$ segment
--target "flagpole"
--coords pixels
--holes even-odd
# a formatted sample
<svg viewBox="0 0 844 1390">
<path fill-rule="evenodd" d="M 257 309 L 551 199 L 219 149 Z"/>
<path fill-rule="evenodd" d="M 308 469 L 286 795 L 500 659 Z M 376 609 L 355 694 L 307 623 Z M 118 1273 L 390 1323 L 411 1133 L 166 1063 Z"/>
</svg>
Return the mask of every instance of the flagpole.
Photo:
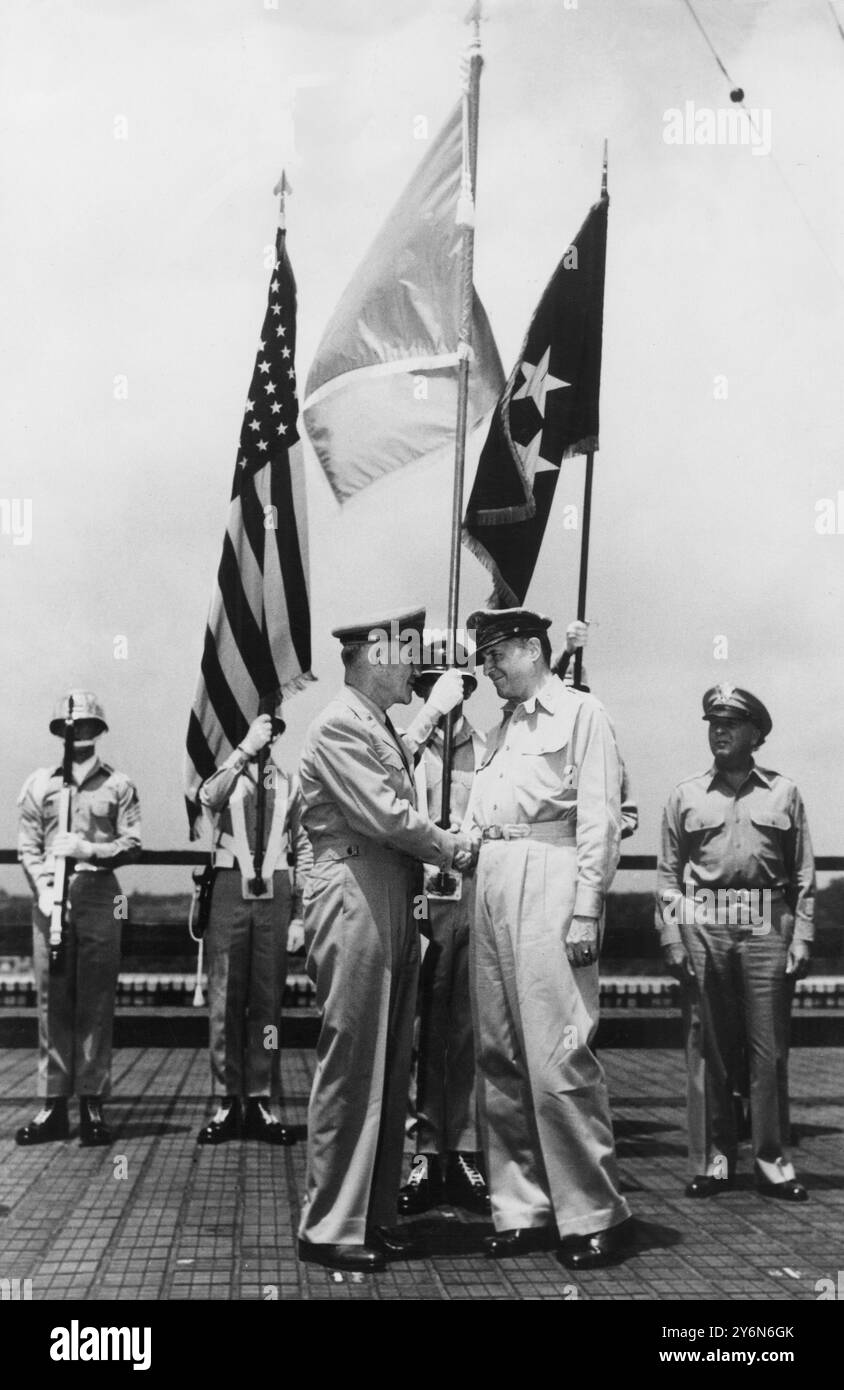
<svg viewBox="0 0 844 1390">
<path fill-rule="evenodd" d="M 257 897 L 263 896 L 268 890 L 263 875 L 265 848 L 264 842 L 266 815 L 266 766 L 269 759 L 269 745 L 265 745 L 257 754 L 255 818 L 255 843 L 253 853 L 253 876 L 249 886 L 252 893 Z M 286 234 L 286 194 L 291 191 L 284 168 L 279 179 L 272 192 L 279 197 L 278 230 Z M 274 715 L 278 699 L 278 692 L 263 691 L 259 693 L 258 715 L 265 714 Z"/>
<path fill-rule="evenodd" d="M 447 660 L 449 665 L 456 665 L 456 635 L 459 619 L 459 600 L 461 541 L 473 308 L 474 210 L 477 164 L 480 76 L 483 63 L 480 38 L 481 2 L 476 0 L 466 20 L 473 25 L 473 35 L 468 48 L 468 71 L 464 83 L 463 114 L 463 165 L 456 221 L 462 230 L 461 251 L 461 296 L 458 346 L 458 390 L 454 466 L 448 605 Z M 440 824 L 446 828 L 450 822 L 451 790 L 455 716 L 453 710 L 446 718 L 444 733 L 442 794 Z"/>
<path fill-rule="evenodd" d="M 591 450 L 586 453 L 586 462 L 582 519 L 580 564 L 578 594 L 577 617 L 580 622 L 585 621 L 591 515 L 594 452 Z M 576 649 L 573 684 L 578 689 L 584 689 L 582 682 L 583 647 Z M 601 194 L 602 199 L 607 198 L 607 176 L 608 154 L 607 139 L 604 143 Z"/>
</svg>

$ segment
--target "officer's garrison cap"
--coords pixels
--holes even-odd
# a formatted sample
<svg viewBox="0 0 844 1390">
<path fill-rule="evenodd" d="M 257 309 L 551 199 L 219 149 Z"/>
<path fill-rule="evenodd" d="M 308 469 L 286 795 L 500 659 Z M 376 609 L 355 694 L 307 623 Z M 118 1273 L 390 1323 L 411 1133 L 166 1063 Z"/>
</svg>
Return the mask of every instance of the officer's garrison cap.
<svg viewBox="0 0 844 1390">
<path fill-rule="evenodd" d="M 764 704 L 756 697 L 746 690 L 726 684 L 719 684 L 707 690 L 703 697 L 703 720 L 710 721 L 720 717 L 747 720 L 753 723 L 766 739 L 772 729 L 772 720 Z"/>
<path fill-rule="evenodd" d="M 399 640 L 406 639 L 409 634 L 417 632 L 421 641 L 425 625 L 426 611 L 423 607 L 407 611 L 383 615 L 370 621 L 361 621 L 333 629 L 331 635 L 340 641 L 343 646 L 363 645 L 397 636 Z"/>
</svg>

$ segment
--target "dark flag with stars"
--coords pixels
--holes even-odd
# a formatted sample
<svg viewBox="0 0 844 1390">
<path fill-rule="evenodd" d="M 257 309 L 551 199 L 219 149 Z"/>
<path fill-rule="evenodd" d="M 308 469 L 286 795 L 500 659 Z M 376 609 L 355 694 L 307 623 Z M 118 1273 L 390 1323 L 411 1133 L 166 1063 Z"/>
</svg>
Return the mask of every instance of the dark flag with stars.
<svg viewBox="0 0 844 1390">
<path fill-rule="evenodd" d="M 494 576 L 491 607 L 522 605 L 533 574 L 548 519 L 562 459 L 598 449 L 599 403 L 608 198 L 603 195 L 591 210 L 550 280 L 531 322 L 517 362 L 497 406 L 485 441 L 464 519 L 463 540 Z"/>
<path fill-rule="evenodd" d="M 302 447 L 297 429 L 298 409 L 295 372 L 296 289 L 282 225 L 278 229 L 268 304 L 242 425 L 223 551 L 205 633 L 201 670 L 188 728 L 185 791 L 192 834 L 198 818 L 197 792 L 201 783 L 243 738 L 264 696 L 296 690 L 311 680 L 310 619 L 308 591 L 307 528 Z"/>
</svg>

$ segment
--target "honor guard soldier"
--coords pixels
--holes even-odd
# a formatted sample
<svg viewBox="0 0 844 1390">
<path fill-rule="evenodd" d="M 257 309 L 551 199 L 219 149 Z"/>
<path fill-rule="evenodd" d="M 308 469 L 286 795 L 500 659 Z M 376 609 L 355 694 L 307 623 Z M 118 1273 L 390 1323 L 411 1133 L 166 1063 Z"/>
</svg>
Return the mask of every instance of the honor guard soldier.
<svg viewBox="0 0 844 1390">
<path fill-rule="evenodd" d="M 480 1155 L 476 1108 L 475 1059 L 469 979 L 469 942 L 473 895 L 473 879 L 448 876 L 449 896 L 438 896 L 436 871 L 426 874 L 427 946 L 423 948 L 418 1005 L 418 1061 L 416 1071 L 415 1118 L 416 1149 L 408 1182 L 400 1193 L 399 1209 L 404 1215 L 422 1212 L 444 1200 L 482 1214 L 489 1213 L 489 1198 Z M 461 824 L 464 820 L 475 769 L 485 747 L 484 737 L 472 728 L 462 711 L 462 702 L 476 689 L 477 679 L 466 669 L 468 656 L 460 647 L 455 653 L 457 669 L 448 670 L 445 642 L 435 643 L 415 682 L 415 691 L 426 702 L 404 738 L 412 748 L 420 747 L 415 776 L 418 803 L 435 822 L 441 816 L 444 738 L 441 723 L 452 708 L 455 712 L 449 822 Z"/>
<path fill-rule="evenodd" d="M 275 1144 L 291 1144 L 295 1138 L 272 1111 L 280 1096 L 280 1025 L 286 977 L 289 932 L 301 931 L 300 887 L 312 859 L 309 840 L 302 824 L 298 780 L 283 771 L 279 736 L 283 728 L 278 697 L 275 716 L 261 713 L 224 764 L 200 786 L 199 800 L 213 821 L 212 863 L 214 874 L 207 930 L 210 1056 L 214 1091 L 223 1098 L 213 1118 L 196 1136 L 199 1144 L 216 1144 L 240 1136 Z"/>
<path fill-rule="evenodd" d="M 619 1183 L 605 1075 L 591 1047 L 599 1016 L 598 952 L 603 902 L 617 866 L 621 831 L 619 762 L 613 730 L 603 707 L 591 695 L 565 686 L 550 670 L 549 620 L 528 609 L 474 612 L 467 622 L 476 639 L 476 658 L 512 711 L 489 740 L 486 756 L 476 773 L 466 821 L 480 841 L 472 945 L 473 988 L 481 1129 L 486 1151 L 495 1235 L 486 1239 L 487 1254 L 495 1258 L 559 1246 L 559 1260 L 578 1269 L 618 1262 L 632 1234 L 632 1220 Z"/>
<path fill-rule="evenodd" d="M 112 1137 L 102 1114 L 102 1098 L 109 1094 L 114 1011 L 121 943 L 120 888 L 113 869 L 138 859 L 141 847 L 138 793 L 130 780 L 97 757 L 96 742 L 108 729 L 103 707 L 93 692 L 73 689 L 55 708 L 49 732 L 65 739 L 65 767 L 40 767 L 26 780 L 20 795 L 19 857 L 35 897 L 33 913 L 33 961 L 38 1001 L 39 1056 L 38 1087 L 45 1106 L 15 1137 L 19 1146 L 69 1138 L 68 1096 L 78 1095 L 82 1146 L 108 1145 Z M 61 940 L 50 948 L 56 913 Z M 68 828 L 60 829 L 60 815 Z"/>
<path fill-rule="evenodd" d="M 473 862 L 470 839 L 439 828 L 417 807 L 412 757 L 387 715 L 391 705 L 410 702 L 426 614 L 420 611 L 333 630 L 342 647 L 346 685 L 308 729 L 300 763 L 304 823 L 313 844 L 314 862 L 304 893 L 307 970 L 315 984 L 321 1021 L 308 1119 L 308 1154 L 306 1191 L 299 1234 L 299 1258 L 337 1269 L 373 1271 L 383 1267 L 386 1254 L 407 1254 L 402 1238 L 388 1227 L 395 1217 L 400 1181 L 419 961 L 418 929 L 413 903 L 422 885 L 418 861 L 465 870 Z"/>
<path fill-rule="evenodd" d="M 773 729 L 770 715 L 761 701 L 746 690 L 723 684 L 708 689 L 702 701 L 714 763 L 705 773 L 679 783 L 669 797 L 664 814 L 658 871 L 656 920 L 669 970 L 683 983 L 688 1077 L 689 1183 L 685 1192 L 692 1198 L 706 1198 L 730 1186 L 736 1168 L 737 1138 L 733 1091 L 738 1088 L 744 1041 L 749 1062 L 751 1127 L 757 1186 L 765 1195 L 796 1202 L 808 1200 L 806 1189 L 798 1182 L 788 1153 L 789 1127 L 787 1069 L 791 983 L 806 974 L 813 936 L 814 864 L 805 811 L 799 791 L 790 779 L 756 764 L 753 755 Z"/>
</svg>

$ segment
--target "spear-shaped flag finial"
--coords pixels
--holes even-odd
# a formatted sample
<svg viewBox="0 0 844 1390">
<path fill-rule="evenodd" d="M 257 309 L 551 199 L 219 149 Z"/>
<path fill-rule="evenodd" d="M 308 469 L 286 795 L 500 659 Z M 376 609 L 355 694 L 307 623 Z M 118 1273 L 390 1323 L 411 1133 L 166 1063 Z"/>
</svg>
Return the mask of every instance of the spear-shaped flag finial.
<svg viewBox="0 0 844 1390">
<path fill-rule="evenodd" d="M 279 215 L 279 225 L 282 229 L 286 228 L 285 210 L 286 206 L 286 196 L 292 192 L 292 189 L 287 178 L 285 169 L 283 169 L 279 179 L 272 192 L 280 198 Z"/>
<path fill-rule="evenodd" d="M 603 163 L 602 170 L 601 197 L 604 198 L 608 197 L 607 186 L 608 156 L 608 142 L 605 137 L 603 148 Z"/>
<path fill-rule="evenodd" d="M 475 32 L 475 38 L 479 37 L 479 29 L 482 18 L 482 7 L 481 0 L 475 0 L 466 16 L 465 23 L 473 25 Z"/>
</svg>

